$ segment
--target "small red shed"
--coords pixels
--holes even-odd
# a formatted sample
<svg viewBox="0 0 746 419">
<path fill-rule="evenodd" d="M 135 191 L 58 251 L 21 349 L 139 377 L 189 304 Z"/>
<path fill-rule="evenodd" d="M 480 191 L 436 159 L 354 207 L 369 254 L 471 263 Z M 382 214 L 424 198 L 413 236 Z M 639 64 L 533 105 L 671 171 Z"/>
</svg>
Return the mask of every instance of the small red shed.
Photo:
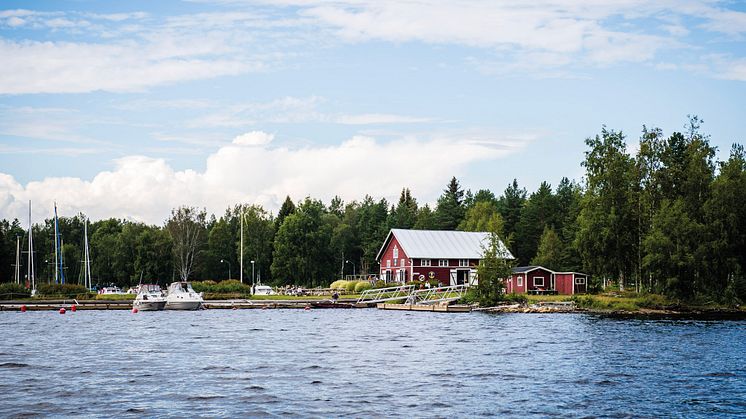
<svg viewBox="0 0 746 419">
<path fill-rule="evenodd" d="M 555 272 L 555 280 L 556 288 L 559 294 L 565 294 L 569 295 L 587 292 L 587 285 L 588 275 L 577 272 Z"/>
<path fill-rule="evenodd" d="M 555 290 L 554 272 L 541 266 L 525 266 L 513 268 L 511 277 L 506 280 L 506 293 L 529 293 Z"/>
</svg>

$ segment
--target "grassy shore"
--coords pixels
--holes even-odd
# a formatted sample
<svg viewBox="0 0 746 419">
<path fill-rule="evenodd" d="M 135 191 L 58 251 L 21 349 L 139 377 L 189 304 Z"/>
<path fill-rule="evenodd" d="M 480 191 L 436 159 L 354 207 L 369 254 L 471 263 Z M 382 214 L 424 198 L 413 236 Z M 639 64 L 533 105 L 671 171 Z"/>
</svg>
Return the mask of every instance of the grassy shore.
<svg viewBox="0 0 746 419">
<path fill-rule="evenodd" d="M 738 310 L 746 312 L 746 307 L 731 307 L 710 301 L 696 302 L 683 302 L 657 294 L 617 293 L 598 294 L 594 295 L 588 294 L 570 296 L 564 295 L 533 295 L 527 296 L 529 304 L 541 302 L 555 302 L 572 301 L 576 303 L 577 307 L 593 311 L 628 312 L 673 311 L 731 311 Z"/>
</svg>

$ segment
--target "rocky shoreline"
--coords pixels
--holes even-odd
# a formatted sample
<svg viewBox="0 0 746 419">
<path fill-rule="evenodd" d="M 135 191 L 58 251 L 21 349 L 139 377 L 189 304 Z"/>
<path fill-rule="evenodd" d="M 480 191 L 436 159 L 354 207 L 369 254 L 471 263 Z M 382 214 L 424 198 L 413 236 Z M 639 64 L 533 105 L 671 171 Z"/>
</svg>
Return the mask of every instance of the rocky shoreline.
<svg viewBox="0 0 746 419">
<path fill-rule="evenodd" d="M 623 318 L 701 320 L 746 320 L 746 311 L 738 309 L 706 308 L 675 307 L 669 308 L 642 308 L 634 311 L 593 309 L 579 307 L 573 302 L 549 302 L 526 305 L 513 304 L 490 307 L 475 307 L 473 311 L 492 313 L 586 313 Z"/>
</svg>

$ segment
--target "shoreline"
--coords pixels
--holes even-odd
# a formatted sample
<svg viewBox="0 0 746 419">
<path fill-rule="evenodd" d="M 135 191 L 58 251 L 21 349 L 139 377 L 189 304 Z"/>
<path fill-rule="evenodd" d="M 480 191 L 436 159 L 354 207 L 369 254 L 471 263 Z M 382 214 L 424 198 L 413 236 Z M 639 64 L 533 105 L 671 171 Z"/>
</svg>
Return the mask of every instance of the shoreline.
<svg viewBox="0 0 746 419">
<path fill-rule="evenodd" d="M 567 313 L 588 314 L 619 318 L 690 320 L 746 320 L 746 310 L 733 308 L 678 306 L 674 308 L 642 308 L 635 310 L 584 308 L 568 302 L 540 302 L 536 304 L 524 305 L 513 304 L 490 307 L 473 307 L 474 312 L 514 314 L 563 314 Z M 330 299 L 318 299 L 298 298 L 300 299 L 260 300 L 234 299 L 230 300 L 207 300 L 203 303 L 206 309 L 301 309 L 308 307 L 318 309 L 372 308 L 376 305 L 356 305 L 356 299 L 340 299 L 337 304 L 331 304 Z M 21 311 L 21 306 L 25 306 L 27 311 L 54 311 L 64 308 L 69 309 L 74 304 L 77 310 L 132 310 L 132 300 L 71 300 L 41 300 L 37 301 L 21 300 L 0 301 L 0 311 Z"/>
</svg>

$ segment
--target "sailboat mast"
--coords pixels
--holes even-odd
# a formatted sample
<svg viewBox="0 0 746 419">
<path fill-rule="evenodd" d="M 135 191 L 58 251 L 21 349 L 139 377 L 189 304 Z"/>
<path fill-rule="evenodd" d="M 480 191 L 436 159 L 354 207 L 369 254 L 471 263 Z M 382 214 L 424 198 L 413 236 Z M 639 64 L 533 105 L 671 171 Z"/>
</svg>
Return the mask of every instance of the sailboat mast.
<svg viewBox="0 0 746 419">
<path fill-rule="evenodd" d="M 63 262 L 61 250 L 62 247 L 60 242 L 61 238 L 61 235 L 59 231 L 59 224 L 57 212 L 56 201 L 54 204 L 55 228 L 55 283 L 65 284 L 65 281 L 63 267 Z"/>
<path fill-rule="evenodd" d="M 27 275 L 27 279 L 30 283 L 31 289 L 35 290 L 34 264 L 33 259 L 33 245 L 32 222 L 32 217 L 31 219 L 32 209 L 31 200 L 29 200 L 29 214 L 28 237 L 28 260 Z"/>
<path fill-rule="evenodd" d="M 90 289 L 92 288 L 92 284 L 90 268 L 90 260 L 88 240 L 87 233 L 87 225 L 88 219 L 87 221 L 87 217 L 84 222 L 84 246 L 85 250 L 84 265 L 84 280 L 86 288 Z"/>
<path fill-rule="evenodd" d="M 240 283 L 243 284 L 243 236 L 244 238 L 243 231 L 243 205 L 241 205 L 240 208 Z"/>
<path fill-rule="evenodd" d="M 15 280 L 16 284 L 20 284 L 20 236 L 16 235 L 17 241 L 16 252 L 15 269 Z"/>
</svg>

